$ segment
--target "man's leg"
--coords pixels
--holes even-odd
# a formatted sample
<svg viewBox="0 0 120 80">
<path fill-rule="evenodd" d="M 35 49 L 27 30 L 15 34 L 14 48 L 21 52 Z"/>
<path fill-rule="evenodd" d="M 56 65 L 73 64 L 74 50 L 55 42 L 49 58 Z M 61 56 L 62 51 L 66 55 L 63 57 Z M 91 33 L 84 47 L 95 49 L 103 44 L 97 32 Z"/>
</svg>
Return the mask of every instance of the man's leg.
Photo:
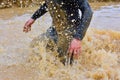
<svg viewBox="0 0 120 80">
<path fill-rule="evenodd" d="M 67 51 L 69 47 L 69 45 L 71 41 L 72 37 L 71 36 L 72 34 L 71 33 L 67 31 L 63 31 L 57 34 L 56 30 L 52 27 L 50 27 L 47 31 L 47 32 L 40 35 L 38 37 L 34 39 L 33 40 L 31 44 L 32 47 L 37 46 L 39 46 L 39 44 L 37 43 L 42 42 L 46 45 L 45 46 L 47 51 L 49 52 L 50 51 L 54 52 L 54 51 L 58 53 L 59 54 L 55 54 L 58 55 L 58 57 L 59 57 L 61 62 L 65 65 L 66 61 L 68 64 L 67 59 L 68 61 L 68 55 Z M 70 64 L 72 64 L 72 58 L 71 56 L 71 60 Z"/>
<path fill-rule="evenodd" d="M 46 33 L 43 33 L 33 39 L 30 44 L 31 49 L 32 48 L 36 47 L 40 45 L 40 43 L 44 43 L 44 46 L 47 42 L 48 38 L 46 37 Z"/>
<path fill-rule="evenodd" d="M 57 34 L 54 28 L 52 27 L 51 27 L 47 29 L 46 33 L 43 33 L 41 34 L 37 37 L 33 39 L 30 45 L 30 47 L 34 47 L 39 46 L 39 43 L 43 43 L 44 45 L 45 47 L 46 45 L 46 49 L 52 50 L 53 49 L 55 44 L 56 44 L 57 40 Z"/>
<path fill-rule="evenodd" d="M 73 33 L 69 30 L 62 31 L 60 32 L 56 32 L 56 30 L 52 27 L 51 27 L 47 30 L 46 35 L 48 39 L 49 39 L 47 44 L 46 47 L 47 51 L 49 51 L 49 50 L 53 52 L 54 52 L 54 51 L 58 53 L 59 54 L 54 54 L 57 55 L 59 57 L 61 62 L 65 65 L 65 63 L 68 63 L 72 64 L 73 58 L 72 56 L 69 60 L 69 63 L 68 61 L 69 56 L 67 52 L 69 47 L 69 45 L 71 41 L 72 37 L 73 39 L 72 35 Z"/>
<path fill-rule="evenodd" d="M 68 51 L 69 45 L 71 41 L 72 37 L 72 33 L 68 31 L 63 31 L 62 33 L 58 33 L 58 38 L 57 47 L 58 49 L 57 50 L 59 54 L 60 60 L 65 66 L 65 63 L 69 64 L 68 63 L 72 64 L 72 56 L 71 59 L 69 58 Z M 71 61 L 70 62 L 70 60 L 71 60 Z"/>
<path fill-rule="evenodd" d="M 52 51 L 53 53 L 56 49 L 56 45 L 58 38 L 57 33 L 55 29 L 56 28 L 50 27 L 51 28 L 47 29 L 46 36 L 48 39 L 47 45 L 46 46 L 46 50 L 48 51 Z"/>
</svg>

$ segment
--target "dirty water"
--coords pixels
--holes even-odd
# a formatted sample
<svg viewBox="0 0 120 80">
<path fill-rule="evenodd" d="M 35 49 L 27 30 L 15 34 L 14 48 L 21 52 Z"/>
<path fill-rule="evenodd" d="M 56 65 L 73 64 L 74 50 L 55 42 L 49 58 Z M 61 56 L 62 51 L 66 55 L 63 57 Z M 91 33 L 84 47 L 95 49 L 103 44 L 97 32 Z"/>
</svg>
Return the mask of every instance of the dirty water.
<svg viewBox="0 0 120 80">
<path fill-rule="evenodd" d="M 37 45 L 35 43 L 35 48 L 30 48 L 31 41 L 35 38 L 40 34 L 46 31 L 46 30 L 51 24 L 51 19 L 49 14 L 48 13 L 36 21 L 32 28 L 32 31 L 28 33 L 23 33 L 22 31 L 25 21 L 26 21 L 30 18 L 32 10 L 31 9 L 30 13 L 21 15 L 22 16 L 16 15 L 11 18 L 7 18 L 6 16 L 10 17 L 8 16 L 10 15 L 5 15 L 6 18 L 0 17 L 0 80 L 81 80 L 120 80 L 120 45 L 120 22 L 119 24 L 120 18 L 120 5 L 116 5 L 114 6 L 106 6 L 102 7 L 98 10 L 94 11 L 93 19 L 85 37 L 82 43 L 83 47 L 82 48 L 82 52 L 80 58 L 77 62 L 77 63 L 72 66 L 64 66 L 60 63 L 58 59 L 55 59 L 54 55 L 52 55 L 48 53 L 46 53 L 44 46 L 41 42 L 38 42 Z M 3 9 L 3 13 L 7 14 Z"/>
</svg>

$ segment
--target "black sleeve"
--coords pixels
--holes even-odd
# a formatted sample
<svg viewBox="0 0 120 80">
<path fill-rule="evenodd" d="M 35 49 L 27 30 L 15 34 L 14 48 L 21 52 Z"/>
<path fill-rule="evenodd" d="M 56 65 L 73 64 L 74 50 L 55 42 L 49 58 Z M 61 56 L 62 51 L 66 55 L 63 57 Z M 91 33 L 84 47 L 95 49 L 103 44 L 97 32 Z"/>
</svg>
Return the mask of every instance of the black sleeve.
<svg viewBox="0 0 120 80">
<path fill-rule="evenodd" d="M 43 5 L 41 5 L 39 9 L 33 14 L 31 18 L 35 20 L 40 17 L 47 12 L 47 6 L 45 2 Z"/>
<path fill-rule="evenodd" d="M 80 9 L 82 14 L 80 23 L 75 30 L 75 35 L 74 33 L 73 37 L 81 40 L 84 38 L 86 32 L 91 20 L 92 16 L 93 13 L 89 4 L 87 0 L 77 0 L 78 2 L 79 9 Z"/>
</svg>

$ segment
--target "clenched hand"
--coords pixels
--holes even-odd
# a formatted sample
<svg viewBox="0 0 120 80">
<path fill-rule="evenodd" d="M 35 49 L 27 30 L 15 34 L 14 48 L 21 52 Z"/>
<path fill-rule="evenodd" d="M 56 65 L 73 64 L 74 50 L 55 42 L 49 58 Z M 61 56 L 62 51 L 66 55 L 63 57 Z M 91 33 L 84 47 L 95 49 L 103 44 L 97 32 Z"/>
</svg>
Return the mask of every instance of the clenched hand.
<svg viewBox="0 0 120 80">
<path fill-rule="evenodd" d="M 25 24 L 23 28 L 23 32 L 27 32 L 26 33 L 32 30 L 31 29 L 32 24 L 36 21 L 33 19 L 29 19 Z"/>
</svg>

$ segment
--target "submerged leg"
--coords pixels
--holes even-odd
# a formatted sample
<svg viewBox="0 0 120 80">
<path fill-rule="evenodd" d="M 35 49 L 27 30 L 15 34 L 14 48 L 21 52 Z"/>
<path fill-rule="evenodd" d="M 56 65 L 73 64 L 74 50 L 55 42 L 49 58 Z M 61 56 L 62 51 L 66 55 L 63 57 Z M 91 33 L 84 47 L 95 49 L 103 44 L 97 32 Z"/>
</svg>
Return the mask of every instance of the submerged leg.
<svg viewBox="0 0 120 80">
<path fill-rule="evenodd" d="M 58 38 L 57 33 L 55 29 L 56 28 L 50 27 L 48 30 L 47 28 L 46 37 L 49 39 L 47 44 L 46 47 L 47 51 L 49 51 L 49 50 L 53 52 L 54 51 L 56 50 L 56 45 Z"/>
<path fill-rule="evenodd" d="M 46 38 L 46 33 L 42 33 L 44 34 L 40 34 L 37 38 L 36 36 L 32 41 L 31 40 L 30 47 L 33 48 L 37 46 L 39 46 L 40 43 L 44 43 L 45 46 L 48 40 L 47 36 Z"/>
<path fill-rule="evenodd" d="M 68 56 L 68 52 L 67 51 L 69 47 L 70 41 L 71 43 L 72 35 L 71 37 L 72 34 L 70 32 L 66 31 L 61 32 L 57 34 L 56 30 L 52 27 L 51 27 L 46 31 L 48 32 L 44 33 L 33 39 L 30 46 L 33 47 L 39 46 L 39 43 L 43 42 L 46 48 L 46 51 L 50 52 L 49 51 L 55 52 L 54 51 L 58 53 L 59 54 L 55 54 L 60 58 L 60 60 L 65 66 L 66 62 L 68 64 L 72 64 L 73 62 L 73 56 L 71 57 Z"/>
<path fill-rule="evenodd" d="M 51 28 L 48 28 L 46 33 L 43 33 L 41 34 L 37 37 L 33 39 L 30 45 L 30 47 L 40 46 L 39 45 L 39 43 L 44 43 L 46 45 L 44 46 L 49 45 L 50 46 L 49 44 L 53 44 L 51 45 L 52 47 L 57 41 L 57 34 L 54 28 L 53 27 L 49 27 Z"/>
<path fill-rule="evenodd" d="M 68 49 L 68 48 L 72 38 L 72 32 L 68 30 L 67 32 L 67 30 L 60 32 L 56 32 L 56 30 L 52 27 L 51 27 L 47 30 L 46 35 L 49 39 L 47 45 L 46 44 L 46 49 L 51 51 L 54 52 L 54 51 L 58 53 L 59 54 L 55 54 L 60 58 L 60 60 L 65 66 L 66 62 L 68 64 L 72 64 L 73 62 L 73 56 L 71 57 L 68 56 L 68 51 L 67 53 Z M 68 57 L 70 60 L 71 61 L 68 61 Z"/>
<path fill-rule="evenodd" d="M 64 65 L 67 64 L 71 64 L 72 62 L 70 61 L 74 59 L 71 57 L 70 59 L 69 56 L 68 51 L 69 45 L 72 39 L 72 35 L 71 32 L 67 31 L 63 31 L 62 33 L 58 34 L 58 39 L 57 46 L 58 50 L 57 50 L 59 54 L 60 60 Z"/>
</svg>

